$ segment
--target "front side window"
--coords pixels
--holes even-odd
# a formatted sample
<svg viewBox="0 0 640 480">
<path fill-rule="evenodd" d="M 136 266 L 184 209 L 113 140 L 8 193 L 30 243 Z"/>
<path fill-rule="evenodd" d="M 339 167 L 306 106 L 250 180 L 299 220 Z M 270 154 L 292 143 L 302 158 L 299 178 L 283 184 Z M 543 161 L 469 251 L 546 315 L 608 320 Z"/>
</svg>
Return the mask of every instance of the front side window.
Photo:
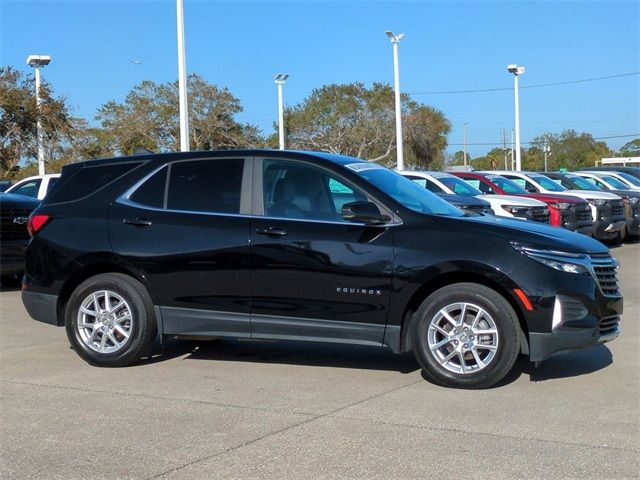
<svg viewBox="0 0 640 480">
<path fill-rule="evenodd" d="M 555 191 L 560 192 L 565 191 L 565 188 L 555 182 L 551 179 L 545 176 L 541 175 L 531 175 L 531 179 L 539 184 L 543 188 L 550 191 Z"/>
<path fill-rule="evenodd" d="M 180 161 L 170 164 L 168 190 L 167 188 L 166 208 L 172 210 L 235 214 L 240 214 L 241 193 L 244 159 L 233 158 L 235 159 L 223 159 Z"/>
<path fill-rule="evenodd" d="M 412 211 L 420 213 L 459 217 L 465 214 L 425 188 L 421 187 L 410 179 L 388 169 L 369 162 L 361 162 L 344 165 L 356 173 L 385 194 Z"/>
<path fill-rule="evenodd" d="M 466 182 L 456 177 L 450 176 L 452 177 L 440 177 L 438 180 L 456 194 L 461 195 L 470 196 L 474 196 L 482 194 L 482 192 L 473 187 Z"/>
<path fill-rule="evenodd" d="M 37 198 L 39 190 L 41 183 L 41 179 L 36 179 L 23 182 L 16 185 L 9 193 L 18 194 L 30 197 Z"/>
<path fill-rule="evenodd" d="M 265 215 L 273 217 L 327 221 L 343 221 L 341 211 L 344 204 L 357 201 L 367 201 L 366 195 L 353 186 L 324 170 L 308 165 L 294 162 L 273 160 L 264 160 L 263 175 L 263 190 Z"/>
<path fill-rule="evenodd" d="M 613 189 L 624 190 L 628 190 L 631 188 L 624 184 L 623 182 L 612 176 L 602 176 L 603 180 L 607 182 Z"/>
<path fill-rule="evenodd" d="M 517 184 L 514 181 L 499 175 L 492 175 L 486 177 L 497 186 L 508 194 L 527 194 L 528 192 Z"/>
<path fill-rule="evenodd" d="M 626 181 L 631 185 L 636 186 L 640 186 L 640 179 L 637 178 L 632 175 L 625 172 L 617 172 L 617 175 Z"/>
<path fill-rule="evenodd" d="M 572 183 L 579 189 L 584 190 L 600 190 L 601 188 L 596 181 L 590 182 L 585 178 L 575 175 L 571 174 L 566 176 L 570 181 Z M 570 189 L 575 187 L 569 186 L 569 190 Z M 562 185 L 564 186 L 564 182 Z"/>
</svg>

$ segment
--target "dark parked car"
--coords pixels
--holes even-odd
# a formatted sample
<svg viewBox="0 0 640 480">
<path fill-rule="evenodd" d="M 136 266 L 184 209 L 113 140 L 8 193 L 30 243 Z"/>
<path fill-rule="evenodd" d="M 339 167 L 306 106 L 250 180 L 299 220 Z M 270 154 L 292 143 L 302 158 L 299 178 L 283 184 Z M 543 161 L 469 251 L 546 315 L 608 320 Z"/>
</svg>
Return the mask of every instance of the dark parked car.
<svg viewBox="0 0 640 480">
<path fill-rule="evenodd" d="M 581 198 L 547 193 L 532 193 L 528 192 L 507 178 L 489 173 L 467 172 L 452 172 L 452 174 L 464 180 L 484 194 L 514 195 L 532 198 L 544 202 L 548 205 L 550 216 L 550 225 L 566 228 L 592 237 L 594 231 L 591 210 L 587 201 Z"/>
<path fill-rule="evenodd" d="M 27 230 L 27 222 L 30 215 L 40 202 L 29 197 L 6 193 L 0 193 L 0 279 L 3 285 L 18 283 L 22 276 L 24 269 L 25 250 L 29 241 L 29 234 Z"/>
<path fill-rule="evenodd" d="M 22 299 L 33 319 L 65 327 L 72 347 L 83 359 L 96 366 L 125 366 L 145 355 L 158 337 L 225 337 L 316 341 L 385 346 L 396 352 L 413 351 L 427 377 L 442 385 L 470 388 L 488 387 L 506 376 L 521 353 L 538 363 L 558 351 L 597 345 L 617 337 L 623 302 L 616 280 L 616 261 L 603 244 L 585 236 L 539 223 L 484 215 L 468 216 L 424 188 L 386 168 L 358 159 L 321 153 L 259 150 L 179 153 L 97 160 L 65 166 L 59 183 L 29 219 L 33 237 L 28 247 Z"/>
<path fill-rule="evenodd" d="M 469 214 L 478 214 L 493 215 L 494 213 L 489 202 L 487 202 L 479 198 L 454 194 L 436 193 L 438 196 L 454 206 Z"/>
<path fill-rule="evenodd" d="M 633 191 L 620 182 L 618 185 L 619 189 L 609 188 L 603 188 L 606 184 L 595 179 L 589 179 L 573 173 L 547 172 L 547 176 L 560 182 L 562 186 L 570 189 L 599 190 L 607 191 L 615 194 L 621 197 L 623 202 L 623 212 L 626 224 L 624 229 L 621 232 L 620 241 L 626 237 L 636 237 L 640 235 L 640 191 Z M 610 182 L 616 182 L 615 178 Z"/>
<path fill-rule="evenodd" d="M 640 167 L 634 167 L 626 166 L 628 167 L 610 166 L 604 166 L 600 167 L 590 167 L 582 168 L 582 170 L 587 171 L 611 171 L 624 173 L 628 175 L 632 176 L 639 180 L 640 180 Z"/>
</svg>

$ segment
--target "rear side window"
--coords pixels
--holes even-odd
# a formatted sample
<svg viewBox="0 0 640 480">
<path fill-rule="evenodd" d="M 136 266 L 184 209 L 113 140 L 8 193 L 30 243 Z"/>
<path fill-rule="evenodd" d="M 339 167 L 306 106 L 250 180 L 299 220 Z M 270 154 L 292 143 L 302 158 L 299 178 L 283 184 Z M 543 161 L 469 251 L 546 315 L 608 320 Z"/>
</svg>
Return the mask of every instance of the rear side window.
<svg viewBox="0 0 640 480">
<path fill-rule="evenodd" d="M 70 178 L 61 177 L 60 183 L 56 188 L 52 190 L 51 195 L 47 197 L 48 203 L 56 203 L 74 201 L 85 197 L 95 192 L 133 169 L 141 164 L 140 162 L 127 162 L 105 165 L 85 166 L 76 171 Z"/>
<path fill-rule="evenodd" d="M 242 179 L 244 163 L 244 159 L 237 159 L 203 160 L 176 162 L 170 165 L 167 201 L 167 208 L 173 210 L 219 213 L 239 214 L 240 210 Z"/>
<path fill-rule="evenodd" d="M 51 177 L 49 180 L 47 187 L 47 195 L 52 189 L 52 188 L 57 182 L 59 178 L 60 177 Z"/>
<path fill-rule="evenodd" d="M 148 179 L 129 197 L 131 201 L 146 206 L 158 208 L 163 208 L 164 204 L 167 174 L 167 167 L 163 167 L 162 169 L 154 174 Z"/>
</svg>

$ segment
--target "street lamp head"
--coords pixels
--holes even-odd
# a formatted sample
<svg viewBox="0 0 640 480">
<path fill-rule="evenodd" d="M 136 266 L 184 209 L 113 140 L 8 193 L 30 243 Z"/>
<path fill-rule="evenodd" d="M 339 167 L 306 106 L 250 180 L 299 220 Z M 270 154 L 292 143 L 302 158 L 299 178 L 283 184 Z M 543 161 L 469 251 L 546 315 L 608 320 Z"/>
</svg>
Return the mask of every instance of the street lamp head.
<svg viewBox="0 0 640 480">
<path fill-rule="evenodd" d="M 507 66 L 507 68 L 508 72 L 513 74 L 517 76 L 517 75 L 521 75 L 526 72 L 525 71 L 525 67 L 523 66 L 519 66 L 515 64 L 511 64 Z"/>
<path fill-rule="evenodd" d="M 289 74 L 286 74 L 280 73 L 276 75 L 275 79 L 275 83 L 277 83 L 284 84 L 289 77 Z"/>
<path fill-rule="evenodd" d="M 403 33 L 396 35 L 394 35 L 392 31 L 385 31 L 385 33 L 392 43 L 398 43 L 404 36 L 404 34 Z"/>
<path fill-rule="evenodd" d="M 45 66 L 49 64 L 51 60 L 51 57 L 47 55 L 29 55 L 26 62 L 29 66 L 34 67 L 41 67 Z"/>
</svg>

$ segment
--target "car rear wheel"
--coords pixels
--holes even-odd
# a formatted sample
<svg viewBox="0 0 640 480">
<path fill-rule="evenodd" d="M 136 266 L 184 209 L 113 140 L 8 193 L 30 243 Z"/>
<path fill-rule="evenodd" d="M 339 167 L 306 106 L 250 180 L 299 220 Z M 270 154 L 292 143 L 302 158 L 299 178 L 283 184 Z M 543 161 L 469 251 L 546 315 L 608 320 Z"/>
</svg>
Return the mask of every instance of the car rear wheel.
<svg viewBox="0 0 640 480">
<path fill-rule="evenodd" d="M 143 285 L 136 280 L 123 274 L 109 273 L 91 277 L 77 287 L 70 297 L 65 313 L 66 332 L 73 349 L 86 361 L 94 366 L 115 367 L 128 365 L 146 354 L 153 345 L 157 330 L 153 305 Z"/>
<path fill-rule="evenodd" d="M 432 381 L 440 385 L 459 388 L 486 388 L 498 382 L 512 369 L 520 350 L 517 316 L 510 304 L 497 292 L 482 285 L 470 283 L 460 283 L 444 287 L 431 294 L 421 305 L 415 315 L 413 326 L 413 351 L 425 374 Z"/>
</svg>

